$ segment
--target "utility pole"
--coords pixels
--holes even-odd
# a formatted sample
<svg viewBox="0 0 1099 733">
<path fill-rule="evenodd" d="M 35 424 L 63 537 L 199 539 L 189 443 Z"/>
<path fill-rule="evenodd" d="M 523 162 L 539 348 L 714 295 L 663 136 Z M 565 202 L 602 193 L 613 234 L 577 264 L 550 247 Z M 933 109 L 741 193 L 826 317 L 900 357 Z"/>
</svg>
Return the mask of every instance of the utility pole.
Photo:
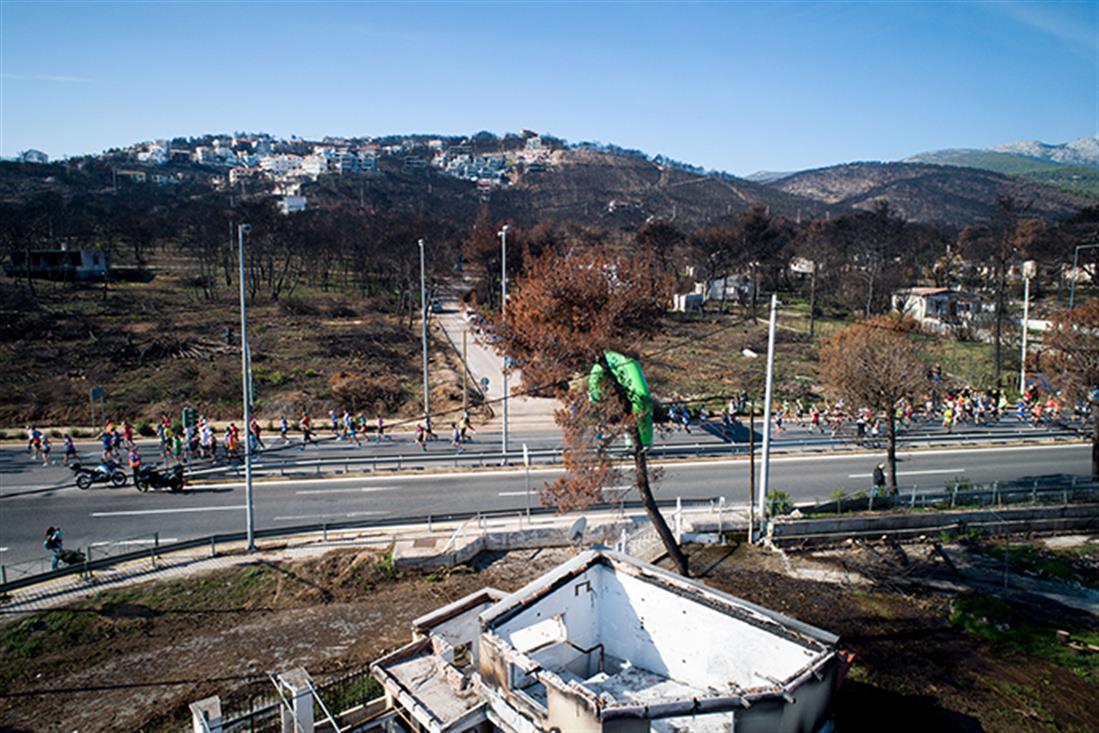
<svg viewBox="0 0 1099 733">
<path fill-rule="evenodd" d="M 239 224 L 238 229 L 239 282 L 241 325 L 242 387 L 244 407 L 243 415 L 245 439 L 246 527 L 248 551 L 255 551 L 252 474 L 251 419 L 251 403 L 250 357 L 248 349 L 245 286 L 244 253 L 244 234 L 252 229 L 250 224 Z"/>
<path fill-rule="evenodd" d="M 761 476 L 758 507 L 759 525 L 759 534 L 762 538 L 767 523 L 766 506 L 770 475 L 771 422 L 772 418 L 773 386 L 774 359 L 777 304 L 777 295 L 772 294 L 769 327 L 764 414 L 764 430 L 763 435 Z"/>
<path fill-rule="evenodd" d="M 506 463 L 508 450 L 508 431 L 509 407 L 507 360 L 505 355 L 503 359 L 502 381 L 503 389 L 503 415 L 502 448 L 503 458 Z M 506 237 L 510 227 L 506 223 L 498 233 L 502 243 L 501 286 L 501 322 L 506 315 L 507 283 L 506 248 Z"/>
<path fill-rule="evenodd" d="M 431 429 L 430 420 L 430 409 L 428 363 L 427 322 L 428 309 L 426 303 L 425 256 L 425 241 L 421 238 L 418 242 L 420 256 L 421 282 L 421 304 L 423 389 L 425 428 L 430 434 Z"/>
<path fill-rule="evenodd" d="M 1079 254 L 1081 250 L 1099 248 L 1099 243 L 1092 243 L 1094 244 L 1079 245 L 1074 249 L 1073 266 L 1072 270 L 1073 276 L 1070 290 L 1069 311 L 1074 308 L 1075 293 L 1078 277 L 1078 268 Z"/>
<path fill-rule="evenodd" d="M 749 477 L 748 483 L 749 493 L 748 520 L 748 539 L 749 543 L 753 542 L 755 503 L 755 494 L 756 490 L 755 481 L 755 469 L 754 402 L 749 401 Z"/>
<path fill-rule="evenodd" d="M 1037 266 L 1035 261 L 1029 260 L 1023 263 L 1024 293 L 1024 308 L 1022 326 L 1020 373 L 1020 384 L 1019 391 L 1022 396 L 1026 391 L 1026 361 L 1028 346 L 1029 316 L 1029 285 L 1031 278 L 1035 275 Z"/>
</svg>

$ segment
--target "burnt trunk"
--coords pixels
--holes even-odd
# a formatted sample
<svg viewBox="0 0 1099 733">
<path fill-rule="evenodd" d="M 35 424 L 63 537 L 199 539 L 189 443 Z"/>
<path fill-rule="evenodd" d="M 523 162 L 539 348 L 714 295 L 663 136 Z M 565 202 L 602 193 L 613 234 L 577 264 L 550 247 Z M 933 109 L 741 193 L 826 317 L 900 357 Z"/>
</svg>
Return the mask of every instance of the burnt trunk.
<svg viewBox="0 0 1099 733">
<path fill-rule="evenodd" d="M 996 317 L 994 327 L 994 381 L 997 389 L 1001 389 L 1001 357 L 1002 327 L 1004 315 L 1004 307 L 1006 280 L 1005 263 L 1001 260 L 998 275 L 996 299 Z"/>
<path fill-rule="evenodd" d="M 629 430 L 635 469 L 635 484 L 644 508 L 669 556 L 675 565 L 678 572 L 685 577 L 690 577 L 687 557 L 682 551 L 677 540 L 664 519 L 657 505 L 650 486 L 645 447 L 642 443 L 639 427 L 635 423 Z M 604 354 L 599 361 L 605 376 L 613 388 L 624 415 L 630 415 L 633 407 L 629 392 L 619 380 Z"/>
<path fill-rule="evenodd" d="M 1091 458 L 1091 473 L 1093 481 L 1099 481 L 1099 401 L 1092 401 L 1092 408 L 1093 428 Z"/>
<path fill-rule="evenodd" d="M 887 423 L 887 460 L 889 489 L 891 494 L 897 494 L 896 443 L 896 421 L 895 410 L 888 412 Z"/>
<path fill-rule="evenodd" d="M 685 577 L 690 577 L 688 559 L 680 547 L 675 537 L 662 515 L 652 493 L 649 480 L 646 455 L 640 439 L 640 432 L 638 428 L 634 427 L 631 434 L 632 438 L 636 485 L 640 497 L 645 510 L 662 542 L 678 573 Z"/>
</svg>

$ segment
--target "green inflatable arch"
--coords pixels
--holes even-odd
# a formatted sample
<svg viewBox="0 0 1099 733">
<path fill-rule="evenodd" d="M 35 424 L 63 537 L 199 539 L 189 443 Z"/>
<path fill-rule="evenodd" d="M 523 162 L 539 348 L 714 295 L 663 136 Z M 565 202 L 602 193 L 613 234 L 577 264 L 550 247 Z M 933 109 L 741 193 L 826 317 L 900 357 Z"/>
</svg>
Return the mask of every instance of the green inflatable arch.
<svg viewBox="0 0 1099 733">
<path fill-rule="evenodd" d="M 607 351 L 604 356 L 617 381 L 625 387 L 629 393 L 633 414 L 640 415 L 639 430 L 642 445 L 649 446 L 653 440 L 653 402 L 650 390 L 640 365 L 636 360 L 613 351 Z M 601 399 L 603 391 L 600 384 L 605 371 L 599 362 L 592 367 L 589 377 L 589 397 L 594 401 Z"/>
</svg>

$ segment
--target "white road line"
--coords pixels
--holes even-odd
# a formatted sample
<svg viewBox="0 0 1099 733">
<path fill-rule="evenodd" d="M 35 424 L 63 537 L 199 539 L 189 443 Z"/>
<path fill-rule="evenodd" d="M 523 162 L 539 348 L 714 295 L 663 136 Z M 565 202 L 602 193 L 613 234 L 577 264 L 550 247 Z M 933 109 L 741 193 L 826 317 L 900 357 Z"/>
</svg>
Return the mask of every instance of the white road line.
<svg viewBox="0 0 1099 733">
<path fill-rule="evenodd" d="M 141 539 L 117 541 L 103 541 L 91 543 L 91 546 L 96 547 L 112 545 L 119 545 L 123 546 L 130 545 L 146 545 L 151 544 L 155 541 L 167 543 L 172 542 L 177 542 L 179 538 L 160 538 L 157 540 L 151 538 L 147 539 Z"/>
<path fill-rule="evenodd" d="M 528 493 L 525 491 L 510 491 L 498 492 L 498 497 L 507 497 L 524 496 Z M 601 491 L 629 491 L 633 489 L 633 486 L 613 486 L 603 487 Z M 532 486 L 531 493 L 533 495 L 538 495 L 540 488 Z"/>
<path fill-rule="evenodd" d="M 265 487 L 280 487 L 287 484 L 302 485 L 353 483 L 424 481 L 475 477 L 487 480 L 509 476 L 522 476 L 526 471 L 522 467 L 504 470 L 445 472 L 403 475 L 340 477 L 303 480 L 291 477 L 263 481 L 255 484 L 255 491 L 263 491 Z M 918 451 L 903 450 L 898 452 L 898 457 L 967 454 L 987 452 L 1020 452 L 1042 450 L 1090 450 L 1090 443 L 970 448 Z M 771 463 L 791 463 L 855 459 L 867 457 L 880 457 L 885 451 L 872 452 L 842 452 L 781 457 L 772 457 Z M 748 460 L 746 455 L 739 455 L 735 457 L 703 460 L 670 460 L 660 459 L 651 462 L 656 465 L 677 470 L 727 465 Z M 226 482 L 213 484 L 201 484 L 202 489 L 225 488 L 244 488 L 244 482 Z M 531 468 L 529 474 L 563 474 L 565 470 L 558 468 Z"/>
<path fill-rule="evenodd" d="M 94 512 L 89 515 L 92 517 L 136 516 L 143 515 L 149 515 L 204 512 L 215 511 L 240 511 L 246 509 L 245 505 L 237 506 L 224 506 L 192 507 L 169 509 L 137 510 L 109 512 Z"/>
<path fill-rule="evenodd" d="M 396 490 L 398 487 L 390 487 L 367 487 L 339 489 L 326 489 L 306 490 L 296 491 L 296 495 L 316 495 L 331 494 L 354 493 L 369 493 Z"/>
<path fill-rule="evenodd" d="M 364 511 L 362 512 L 354 512 L 343 514 L 313 514 L 285 516 L 274 517 L 273 521 L 293 521 L 309 519 L 322 519 L 338 517 L 354 518 L 364 516 L 376 516 L 389 514 L 389 512 L 381 511 Z"/>
<path fill-rule="evenodd" d="M 9 550 L 9 548 L 7 547 L 0 547 L 0 552 L 5 552 Z"/>
<path fill-rule="evenodd" d="M 965 472 L 966 468 L 959 468 L 955 469 L 936 469 L 909 471 L 898 471 L 898 476 L 924 475 L 935 474 L 957 474 Z M 873 473 L 860 473 L 856 474 L 849 474 L 848 478 L 868 478 L 872 477 Z"/>
</svg>

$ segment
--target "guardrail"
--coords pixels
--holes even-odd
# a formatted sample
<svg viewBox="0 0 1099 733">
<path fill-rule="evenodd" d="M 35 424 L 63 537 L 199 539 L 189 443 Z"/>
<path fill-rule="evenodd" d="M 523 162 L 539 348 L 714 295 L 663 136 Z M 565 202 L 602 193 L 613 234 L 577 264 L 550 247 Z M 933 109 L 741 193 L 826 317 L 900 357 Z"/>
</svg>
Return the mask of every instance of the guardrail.
<svg viewBox="0 0 1099 733">
<path fill-rule="evenodd" d="M 293 469 L 297 475 L 310 471 L 320 476 L 324 471 L 350 473 L 353 467 L 372 472 L 385 469 L 398 471 L 411 466 L 481 467 L 519 464 L 523 459 L 522 451 L 511 451 L 506 454 L 496 450 L 476 452 L 428 452 L 323 458 L 308 460 L 286 459 L 279 461 L 264 459 L 252 463 L 253 473 L 287 475 Z M 937 443 L 954 443 L 980 441 L 1077 438 L 1078 433 L 1062 429 L 1037 432 L 995 431 L 940 434 L 910 434 L 898 436 L 898 443 L 903 446 Z M 669 443 L 651 447 L 647 455 L 654 457 L 745 455 L 750 447 L 745 442 L 696 442 L 692 443 Z M 868 437 L 861 441 L 838 440 L 830 437 L 809 437 L 794 439 L 776 440 L 773 444 L 776 450 L 817 449 L 841 450 L 851 448 L 877 450 L 884 448 L 884 437 Z M 197 469 L 187 474 L 191 478 L 243 473 L 243 463 Z M 528 454 L 533 463 L 551 464 L 561 461 L 563 448 L 531 449 Z M 623 458 L 630 456 L 629 448 L 619 447 L 609 451 L 614 457 Z"/>
<path fill-rule="evenodd" d="M 8 579 L 0 585 L 0 595 L 41 583 L 72 575 L 90 576 L 92 572 L 120 564 L 149 559 L 154 569 L 160 556 L 181 551 L 209 547 L 211 557 L 216 556 L 218 545 L 246 542 L 246 531 L 216 534 L 168 543 L 155 542 L 151 547 L 92 558 L 86 557 L 83 563 L 45 572 Z M 254 533 L 255 539 L 269 539 L 319 533 L 327 539 L 328 532 L 356 529 L 375 529 L 418 524 L 430 526 L 437 522 L 465 522 L 476 520 L 479 525 L 489 519 L 502 517 L 513 518 L 518 514 L 525 515 L 527 510 L 511 510 L 463 512 L 377 519 L 367 522 L 352 520 L 318 523 L 281 528 L 256 529 Z M 643 509 L 641 501 L 592 504 L 590 511 L 617 510 L 621 511 Z M 535 507 L 530 510 L 531 515 L 548 515 L 558 513 L 553 508 Z M 686 500 L 683 504 L 711 504 L 715 499 Z M 675 507 L 678 500 L 657 500 L 660 507 Z M 0 564 L 0 573 L 9 566 Z"/>
</svg>

